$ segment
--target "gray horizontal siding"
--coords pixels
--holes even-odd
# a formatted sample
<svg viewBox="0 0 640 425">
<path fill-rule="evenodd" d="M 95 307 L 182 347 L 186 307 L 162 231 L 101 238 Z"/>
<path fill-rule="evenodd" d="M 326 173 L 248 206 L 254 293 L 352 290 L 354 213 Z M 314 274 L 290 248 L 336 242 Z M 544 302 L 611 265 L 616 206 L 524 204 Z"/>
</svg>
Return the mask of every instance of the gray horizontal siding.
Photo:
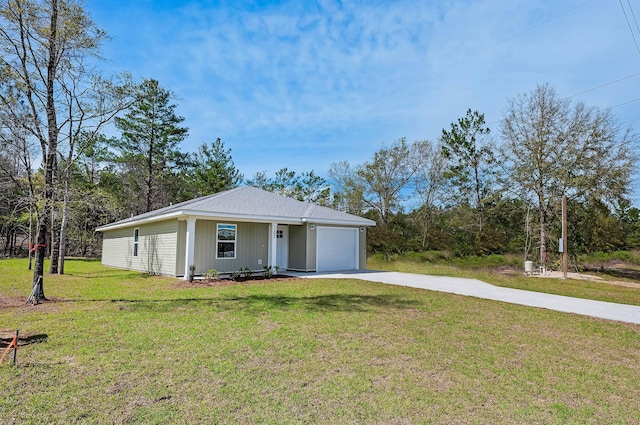
<svg viewBox="0 0 640 425">
<path fill-rule="evenodd" d="M 224 273 L 247 267 L 253 270 L 261 270 L 268 261 L 268 247 L 269 225 L 261 223 L 235 223 L 231 221 L 224 221 L 223 224 L 237 224 L 236 259 L 216 259 L 216 226 L 219 221 L 196 220 L 194 262 L 196 266 L 196 274 L 202 274 L 212 268 Z M 263 264 L 258 264 L 260 259 Z"/>
</svg>

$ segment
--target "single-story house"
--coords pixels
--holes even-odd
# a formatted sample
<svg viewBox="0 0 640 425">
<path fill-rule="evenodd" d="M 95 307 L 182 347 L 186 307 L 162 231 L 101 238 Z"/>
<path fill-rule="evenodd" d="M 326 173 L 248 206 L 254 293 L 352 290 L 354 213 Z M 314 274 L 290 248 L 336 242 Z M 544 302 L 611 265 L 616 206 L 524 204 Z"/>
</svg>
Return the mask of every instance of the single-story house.
<svg viewBox="0 0 640 425">
<path fill-rule="evenodd" d="M 212 269 L 225 273 L 247 268 L 259 272 L 266 266 L 277 266 L 282 270 L 313 272 L 364 269 L 366 265 L 366 227 L 376 225 L 373 221 L 325 207 L 300 201 L 252 187 L 239 187 L 230 190 L 176 204 L 96 228 L 103 235 L 102 263 L 107 266 L 172 276 L 188 278 L 191 265 L 195 265 L 195 275 L 201 275 Z"/>
</svg>

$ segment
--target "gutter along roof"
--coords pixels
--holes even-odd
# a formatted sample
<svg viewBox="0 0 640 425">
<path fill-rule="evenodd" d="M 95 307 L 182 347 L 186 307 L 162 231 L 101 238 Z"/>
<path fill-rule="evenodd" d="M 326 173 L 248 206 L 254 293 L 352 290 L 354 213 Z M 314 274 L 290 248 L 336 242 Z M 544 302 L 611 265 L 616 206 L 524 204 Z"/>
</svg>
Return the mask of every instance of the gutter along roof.
<svg viewBox="0 0 640 425">
<path fill-rule="evenodd" d="M 321 224 L 365 226 L 374 226 L 375 222 L 370 220 L 322 206 L 297 200 L 253 187 L 244 186 L 162 208 L 136 216 L 98 227 L 95 231 L 105 231 L 173 218 L 188 217 L 229 220 L 249 222 L 263 222 L 268 223 L 277 222 L 283 224 L 295 224 L 300 225 L 307 222 Z"/>
</svg>

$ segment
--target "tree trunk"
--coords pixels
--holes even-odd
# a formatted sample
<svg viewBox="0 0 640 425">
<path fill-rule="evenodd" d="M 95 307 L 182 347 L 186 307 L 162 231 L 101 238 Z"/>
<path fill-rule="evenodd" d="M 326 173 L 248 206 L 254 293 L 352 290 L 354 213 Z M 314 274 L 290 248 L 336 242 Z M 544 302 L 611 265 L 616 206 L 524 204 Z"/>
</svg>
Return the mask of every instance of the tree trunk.
<svg viewBox="0 0 640 425">
<path fill-rule="evenodd" d="M 39 224 L 37 238 L 35 256 L 35 261 L 33 279 L 34 286 L 40 278 L 41 280 L 40 293 L 38 294 L 38 298 L 45 299 L 44 288 L 44 281 L 43 277 L 44 273 L 44 266 L 47 232 L 47 226 L 43 215 L 43 222 Z"/>
<path fill-rule="evenodd" d="M 33 245 L 33 233 L 32 235 L 33 229 L 32 230 L 33 219 L 32 206 L 33 196 L 30 189 L 30 197 L 31 195 L 29 210 L 29 240 L 28 263 L 28 270 L 32 270 L 33 248 L 32 243 Z"/>
<path fill-rule="evenodd" d="M 542 196 L 539 196 L 539 212 L 540 234 L 540 264 L 545 265 L 547 261 L 546 246 L 547 241 L 546 222 L 546 209 L 544 200 Z"/>
<path fill-rule="evenodd" d="M 13 256 L 17 255 L 18 251 L 17 240 L 17 229 L 14 227 L 11 231 L 11 244 L 10 255 Z"/>
<path fill-rule="evenodd" d="M 527 202 L 527 210 L 526 210 L 524 227 L 525 235 L 524 248 L 523 261 L 523 265 L 529 258 L 529 251 L 531 246 L 531 242 L 532 236 L 531 237 L 530 207 Z"/>
<path fill-rule="evenodd" d="M 4 239 L 3 256 L 5 256 L 5 257 L 9 255 L 8 246 L 9 248 L 9 232 L 8 228 L 7 228 Z"/>
<path fill-rule="evenodd" d="M 57 208 L 56 210 L 55 205 L 52 209 L 51 218 L 51 238 L 50 265 L 49 274 L 58 274 L 59 243 L 59 229 L 57 225 L 58 219 Z"/>
<path fill-rule="evenodd" d="M 45 299 L 43 277 L 45 253 L 45 246 L 48 230 L 47 222 L 51 219 L 53 194 L 54 174 L 57 161 L 57 144 L 58 132 L 54 91 L 56 71 L 58 63 L 58 47 L 56 43 L 57 36 L 58 6 L 58 0 L 51 0 L 51 9 L 50 28 L 48 36 L 48 52 L 46 92 L 47 138 L 47 145 L 43 145 L 43 158 L 45 162 L 44 197 L 44 203 L 43 212 L 39 226 L 35 266 L 34 270 L 33 285 L 37 283 L 38 279 L 42 278 L 42 284 L 40 292 L 40 298 Z"/>
<path fill-rule="evenodd" d="M 478 229 L 479 243 L 481 243 L 482 239 L 484 220 L 484 214 L 483 201 L 481 191 L 481 186 L 479 173 L 478 166 L 474 164 L 475 189 L 476 201 L 476 205 L 478 213 Z"/>
<path fill-rule="evenodd" d="M 63 203 L 63 209 L 60 230 L 59 249 L 58 274 L 64 274 L 64 264 L 66 252 L 66 236 L 68 223 L 69 207 L 69 190 L 71 175 L 71 167 L 67 164 L 67 169 L 65 177 L 65 187 Z"/>
</svg>

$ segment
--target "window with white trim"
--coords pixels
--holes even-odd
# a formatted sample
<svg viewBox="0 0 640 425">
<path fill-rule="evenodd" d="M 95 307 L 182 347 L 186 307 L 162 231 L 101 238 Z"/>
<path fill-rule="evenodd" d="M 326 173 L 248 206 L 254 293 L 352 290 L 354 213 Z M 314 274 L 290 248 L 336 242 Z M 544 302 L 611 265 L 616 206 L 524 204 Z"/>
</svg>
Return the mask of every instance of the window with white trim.
<svg viewBox="0 0 640 425">
<path fill-rule="evenodd" d="M 136 257 L 138 256 L 139 233 L 139 228 L 135 228 L 134 230 L 133 243 L 133 256 Z"/>
<path fill-rule="evenodd" d="M 217 224 L 216 257 L 220 259 L 236 259 L 236 247 L 237 225 L 233 224 L 224 224 L 220 223 Z"/>
</svg>

